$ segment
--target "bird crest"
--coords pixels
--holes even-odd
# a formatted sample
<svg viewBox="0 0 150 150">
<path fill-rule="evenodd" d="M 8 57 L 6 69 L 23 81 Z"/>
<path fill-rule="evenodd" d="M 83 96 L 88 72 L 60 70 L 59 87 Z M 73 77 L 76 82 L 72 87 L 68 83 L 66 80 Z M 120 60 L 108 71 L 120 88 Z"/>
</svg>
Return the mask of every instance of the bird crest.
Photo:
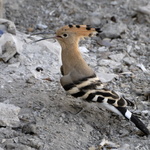
<svg viewBox="0 0 150 150">
<path fill-rule="evenodd" d="M 76 34 L 77 37 L 82 37 L 80 38 L 84 37 L 82 38 L 86 37 L 90 37 L 96 35 L 101 32 L 100 28 L 93 28 L 89 25 L 67 25 L 61 28 L 56 31 L 56 35 L 61 35 L 62 33 L 62 35 L 65 39 L 65 35 L 67 38 L 67 34 L 65 33 L 72 33 Z"/>
</svg>

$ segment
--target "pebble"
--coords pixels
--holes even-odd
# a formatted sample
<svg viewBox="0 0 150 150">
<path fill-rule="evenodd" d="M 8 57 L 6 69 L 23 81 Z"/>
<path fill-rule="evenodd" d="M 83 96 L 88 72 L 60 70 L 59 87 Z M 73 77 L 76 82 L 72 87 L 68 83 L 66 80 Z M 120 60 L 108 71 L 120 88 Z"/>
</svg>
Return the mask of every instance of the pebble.
<svg viewBox="0 0 150 150">
<path fill-rule="evenodd" d="M 130 55 L 131 57 L 135 57 L 136 59 L 137 55 L 133 52 L 131 52 Z"/>
<path fill-rule="evenodd" d="M 98 61 L 98 65 L 103 66 L 101 65 L 105 66 L 109 66 L 114 69 L 115 68 L 121 65 L 121 63 L 119 62 L 113 61 L 115 60 L 105 59 L 101 59 Z"/>
<path fill-rule="evenodd" d="M 34 77 L 33 76 L 29 77 L 27 80 L 26 78 L 26 83 L 31 84 L 33 84 L 37 82 L 37 79 Z"/>
<path fill-rule="evenodd" d="M 106 38 L 105 37 L 102 41 L 99 37 L 99 40 L 97 40 L 98 44 L 99 44 L 106 47 L 111 47 L 112 45 L 110 41 L 112 39 Z"/>
<path fill-rule="evenodd" d="M 127 45 L 127 52 L 130 53 L 132 49 L 132 46 L 131 45 Z"/>
<path fill-rule="evenodd" d="M 109 55 L 109 58 L 118 62 L 121 62 L 122 60 L 125 56 L 125 54 L 121 53 L 117 54 Z"/>
<path fill-rule="evenodd" d="M 35 29 L 32 27 L 28 27 L 27 30 L 29 32 L 34 32 Z"/>
<path fill-rule="evenodd" d="M 134 58 L 130 57 L 125 57 L 123 60 L 126 65 L 130 65 L 135 63 L 136 62 Z"/>
<path fill-rule="evenodd" d="M 99 47 L 98 50 L 100 52 L 104 52 L 108 50 L 106 47 L 102 46 L 103 47 Z"/>
<path fill-rule="evenodd" d="M 49 28 L 48 27 L 48 26 L 43 24 L 37 24 L 36 27 L 41 30 Z"/>
<path fill-rule="evenodd" d="M 85 47 L 79 47 L 80 51 L 83 53 L 88 53 L 90 51 Z"/>
<path fill-rule="evenodd" d="M 122 73 L 123 71 L 123 70 L 122 66 L 119 66 L 115 68 L 114 67 L 113 72 L 119 74 L 117 73 Z"/>
<path fill-rule="evenodd" d="M 31 123 L 27 123 L 29 124 L 25 124 L 22 128 L 22 132 L 26 134 L 32 134 L 30 135 L 36 134 L 36 129 L 37 129 L 35 124 Z"/>
<path fill-rule="evenodd" d="M 37 67 L 36 70 L 38 72 L 43 71 L 43 68 L 39 67 Z"/>
<path fill-rule="evenodd" d="M 110 4 L 113 5 L 117 5 L 119 3 L 116 1 L 111 1 Z"/>
</svg>

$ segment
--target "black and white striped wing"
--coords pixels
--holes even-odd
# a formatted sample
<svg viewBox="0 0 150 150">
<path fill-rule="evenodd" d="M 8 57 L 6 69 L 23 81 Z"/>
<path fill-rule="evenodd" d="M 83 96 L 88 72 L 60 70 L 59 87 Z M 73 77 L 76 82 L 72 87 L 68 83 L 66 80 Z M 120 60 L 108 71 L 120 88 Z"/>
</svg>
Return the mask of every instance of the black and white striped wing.
<svg viewBox="0 0 150 150">
<path fill-rule="evenodd" d="M 134 106 L 134 104 L 128 100 L 125 99 L 121 97 L 116 93 L 107 89 L 103 88 L 104 87 L 100 80 L 99 79 L 95 74 L 91 75 L 93 76 L 83 77 L 77 80 L 73 80 L 72 76 L 70 75 L 65 76 L 61 78 L 61 83 L 63 87 L 66 91 L 68 93 L 74 97 L 79 97 L 89 102 L 103 102 L 107 103 L 116 107 L 125 107 L 131 105 L 129 106 Z"/>
<path fill-rule="evenodd" d="M 74 81 L 70 75 L 64 76 L 61 79 L 61 83 L 63 87 L 66 91 L 68 93 L 74 97 L 79 97 L 86 101 L 91 102 L 95 102 L 102 103 L 100 104 L 109 110 L 116 113 L 116 114 L 124 116 L 126 119 L 130 120 L 143 132 L 148 135 L 149 133 L 148 129 L 145 126 L 141 121 L 126 108 L 128 106 L 134 106 L 134 105 L 131 101 L 124 99 L 126 98 L 121 97 L 116 93 L 107 89 L 104 89 L 102 84 L 98 77 L 94 74 L 94 75 L 86 77 L 83 77 L 79 79 Z"/>
</svg>

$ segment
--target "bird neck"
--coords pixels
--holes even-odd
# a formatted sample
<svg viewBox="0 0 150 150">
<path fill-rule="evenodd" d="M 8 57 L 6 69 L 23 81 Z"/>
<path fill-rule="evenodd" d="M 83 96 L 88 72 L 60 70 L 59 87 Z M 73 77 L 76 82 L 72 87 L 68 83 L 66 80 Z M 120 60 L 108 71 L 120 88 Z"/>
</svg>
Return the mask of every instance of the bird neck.
<svg viewBox="0 0 150 150">
<path fill-rule="evenodd" d="M 64 75 L 65 75 L 69 73 L 74 69 L 82 70 L 86 67 L 88 66 L 84 59 L 83 59 L 78 47 L 78 42 L 74 43 L 71 43 L 69 46 L 69 44 L 62 46 L 62 56 L 61 54 L 62 58 L 63 69 Z"/>
</svg>

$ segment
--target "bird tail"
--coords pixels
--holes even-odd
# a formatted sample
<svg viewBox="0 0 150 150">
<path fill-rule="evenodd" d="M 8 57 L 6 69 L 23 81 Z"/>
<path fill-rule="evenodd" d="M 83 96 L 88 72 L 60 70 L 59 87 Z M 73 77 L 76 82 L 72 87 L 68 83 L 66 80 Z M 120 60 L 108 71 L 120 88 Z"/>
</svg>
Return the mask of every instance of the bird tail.
<svg viewBox="0 0 150 150">
<path fill-rule="evenodd" d="M 149 130 L 147 128 L 139 118 L 138 120 L 138 117 L 133 114 L 127 109 L 124 107 L 116 107 L 123 116 L 127 119 L 134 123 L 136 127 L 142 131 L 145 135 L 149 135 Z"/>
</svg>

